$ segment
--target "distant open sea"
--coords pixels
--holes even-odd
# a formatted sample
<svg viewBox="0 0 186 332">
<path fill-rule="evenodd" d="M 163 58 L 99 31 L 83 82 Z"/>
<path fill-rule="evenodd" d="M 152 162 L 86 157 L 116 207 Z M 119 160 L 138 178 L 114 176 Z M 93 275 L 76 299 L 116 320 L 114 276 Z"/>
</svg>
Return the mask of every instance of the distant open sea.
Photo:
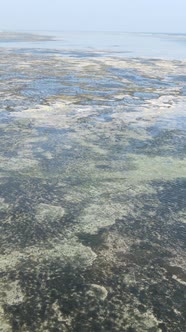
<svg viewBox="0 0 186 332">
<path fill-rule="evenodd" d="M 42 35 L 46 35 L 55 38 L 51 41 L 45 41 L 21 42 L 10 40 L 6 42 L 0 42 L 0 47 L 31 48 L 41 48 L 54 50 L 55 49 L 63 51 L 74 51 L 99 51 L 101 55 L 109 55 L 114 53 L 116 56 L 147 57 L 157 58 L 174 59 L 182 60 L 186 58 L 186 34 L 158 33 L 139 33 L 117 32 L 74 32 L 52 31 L 19 31 L 25 33 L 32 33 Z"/>
</svg>

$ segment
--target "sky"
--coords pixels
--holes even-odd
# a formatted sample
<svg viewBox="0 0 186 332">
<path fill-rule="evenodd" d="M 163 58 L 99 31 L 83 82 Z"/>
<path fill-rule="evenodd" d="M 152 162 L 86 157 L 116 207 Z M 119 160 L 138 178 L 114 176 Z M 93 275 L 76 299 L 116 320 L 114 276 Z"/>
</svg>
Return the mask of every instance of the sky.
<svg viewBox="0 0 186 332">
<path fill-rule="evenodd" d="M 186 33 L 186 0 L 0 0 L 0 30 L 50 30 L 73 31 L 115 31 L 138 32 L 159 32 L 182 33 Z"/>
</svg>

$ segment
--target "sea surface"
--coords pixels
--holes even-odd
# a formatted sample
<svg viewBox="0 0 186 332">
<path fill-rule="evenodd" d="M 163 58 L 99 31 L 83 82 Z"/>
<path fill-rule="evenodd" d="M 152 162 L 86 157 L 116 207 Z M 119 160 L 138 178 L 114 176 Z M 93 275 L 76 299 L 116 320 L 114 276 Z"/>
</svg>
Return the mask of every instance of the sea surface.
<svg viewBox="0 0 186 332">
<path fill-rule="evenodd" d="M 52 31 L 14 32 L 0 31 L 0 38 L 0 332 L 185 332 L 186 326 L 186 34 L 169 34 L 109 32 L 68 32 Z"/>
</svg>

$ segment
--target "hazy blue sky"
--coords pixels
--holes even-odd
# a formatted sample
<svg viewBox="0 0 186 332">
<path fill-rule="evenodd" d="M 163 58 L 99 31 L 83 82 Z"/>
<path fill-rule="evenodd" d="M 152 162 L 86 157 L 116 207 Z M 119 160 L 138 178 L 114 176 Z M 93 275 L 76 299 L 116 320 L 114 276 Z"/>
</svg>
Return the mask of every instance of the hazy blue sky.
<svg viewBox="0 0 186 332">
<path fill-rule="evenodd" d="M 186 0 L 0 0 L 0 29 L 13 29 L 56 30 L 82 30 L 115 31 L 133 31 L 156 32 L 179 32 L 186 33 Z"/>
</svg>

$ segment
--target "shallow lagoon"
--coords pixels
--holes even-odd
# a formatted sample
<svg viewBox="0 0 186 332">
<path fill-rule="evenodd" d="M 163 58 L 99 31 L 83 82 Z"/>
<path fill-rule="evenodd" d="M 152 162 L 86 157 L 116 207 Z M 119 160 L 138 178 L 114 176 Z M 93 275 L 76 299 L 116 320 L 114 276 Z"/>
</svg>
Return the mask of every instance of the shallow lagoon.
<svg viewBox="0 0 186 332">
<path fill-rule="evenodd" d="M 186 74 L 184 58 L 180 57 L 185 47 L 184 36 L 151 36 L 151 43 L 163 43 L 163 38 L 173 46 L 177 42 L 179 57 L 173 52 L 166 59 L 162 50 L 160 57 L 149 55 L 149 39 L 141 57 L 120 44 L 118 53 L 109 43 L 107 49 L 92 43 L 92 50 L 85 47 L 85 42 L 72 47 L 72 39 L 57 34 L 55 39 L 24 34 L 2 35 L 0 71 L 1 110 L 0 115 L 0 183 L 1 249 L 0 262 L 1 274 L 0 331 L 26 331 L 121 332 L 165 331 L 184 332 L 186 320 L 185 288 L 186 284 L 185 248 L 186 244 L 186 161 L 185 82 Z M 135 36 L 138 46 L 143 36 Z M 121 34 L 114 38 L 121 40 Z M 107 37 L 112 40 L 112 34 Z M 90 35 L 88 39 L 91 46 Z M 6 48 L 4 42 L 6 36 Z"/>
</svg>

